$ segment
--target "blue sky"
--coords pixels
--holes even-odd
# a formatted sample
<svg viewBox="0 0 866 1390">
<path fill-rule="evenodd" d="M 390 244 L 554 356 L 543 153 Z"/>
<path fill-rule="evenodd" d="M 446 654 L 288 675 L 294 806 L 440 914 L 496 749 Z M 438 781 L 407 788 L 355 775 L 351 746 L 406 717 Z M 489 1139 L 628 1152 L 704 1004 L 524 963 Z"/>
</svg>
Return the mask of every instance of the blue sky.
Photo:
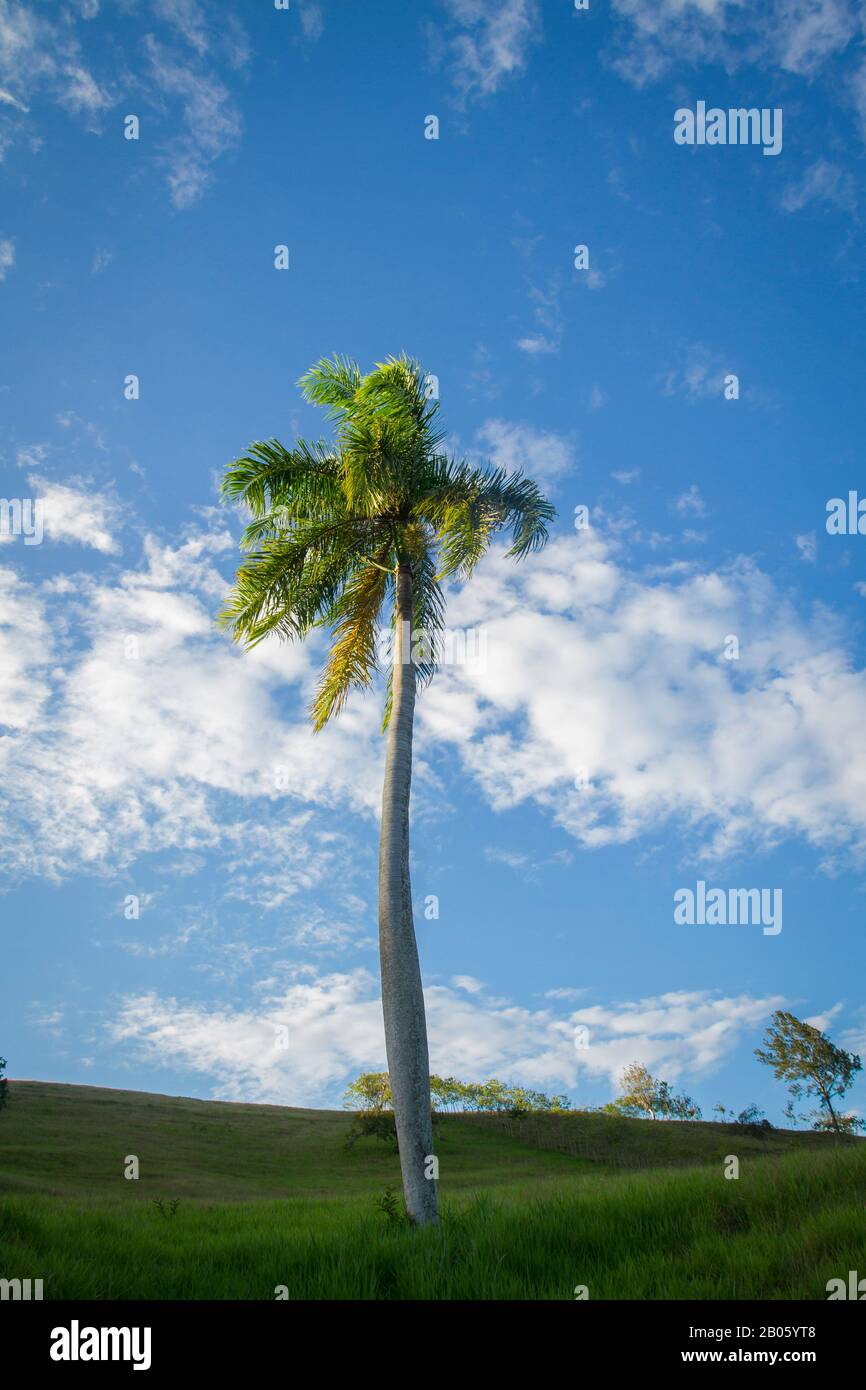
<svg viewBox="0 0 866 1390">
<path fill-rule="evenodd" d="M 314 738 L 305 713 L 324 645 L 235 650 L 213 625 L 235 564 L 242 518 L 218 505 L 218 477 L 252 439 L 316 437 L 327 427 L 295 387 L 309 364 L 335 350 L 368 365 L 405 348 L 438 377 L 443 420 L 454 452 L 525 469 L 548 487 L 560 513 L 547 551 L 516 569 L 494 551 L 466 591 L 450 594 L 450 625 L 484 633 L 486 660 L 447 666 L 419 702 L 412 871 L 434 1069 L 474 1079 L 493 1074 L 600 1104 L 623 1066 L 638 1058 L 710 1107 L 758 1102 L 778 1120 L 785 1092 L 751 1056 L 773 1008 L 788 1007 L 865 1051 L 864 947 L 866 538 L 827 535 L 827 501 L 863 487 L 862 306 L 866 72 L 861 8 L 842 0 L 775 0 L 759 9 L 729 0 L 593 0 L 586 12 L 563 0 L 321 1 L 208 5 L 197 0 L 79 0 L 66 6 L 0 0 L 0 495 L 42 501 L 43 543 L 0 535 L 0 739 L 3 956 L 0 1045 L 12 1075 L 198 1095 L 333 1106 L 353 1073 L 384 1066 L 377 986 L 375 863 L 382 760 L 379 692 L 354 699 L 336 726 Z M 673 894 L 701 880 L 714 887 L 782 889 L 784 927 L 676 925 Z M 783 110 L 783 147 L 676 145 L 673 113 L 697 105 Z M 289 246 L 290 269 L 274 269 L 274 247 Z M 139 140 L 123 138 L 128 115 L 139 117 Z M 589 247 L 589 269 L 575 269 L 575 246 Z"/>
</svg>

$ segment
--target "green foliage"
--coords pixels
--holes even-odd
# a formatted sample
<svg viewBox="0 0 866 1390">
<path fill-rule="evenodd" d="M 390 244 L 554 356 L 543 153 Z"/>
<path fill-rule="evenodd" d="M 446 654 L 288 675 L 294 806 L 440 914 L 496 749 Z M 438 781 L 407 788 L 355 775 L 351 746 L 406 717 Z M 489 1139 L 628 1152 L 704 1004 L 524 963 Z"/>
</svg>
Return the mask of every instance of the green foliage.
<svg viewBox="0 0 866 1390">
<path fill-rule="evenodd" d="M 766 1036 L 764 1049 L 755 1049 L 755 1054 L 762 1063 L 771 1066 L 777 1079 L 788 1081 L 790 1100 L 785 1113 L 792 1119 L 810 1119 L 815 1130 L 831 1129 L 838 1135 L 850 1134 L 863 1127 L 863 1121 L 852 1115 L 839 1115 L 832 1102 L 843 1097 L 862 1068 L 861 1058 L 836 1046 L 823 1032 L 786 1011 L 775 1011 Z M 799 1117 L 795 1115 L 795 1105 L 804 1097 L 818 1100 L 820 1108 Z"/>
<path fill-rule="evenodd" d="M 362 1110 L 354 1114 L 346 1139 L 346 1148 L 350 1149 L 359 1139 L 369 1137 L 375 1138 L 385 1143 L 395 1154 L 399 1151 L 394 1113 L 390 1110 Z"/>
<path fill-rule="evenodd" d="M 391 1108 L 392 1100 L 388 1072 L 374 1073 L 362 1073 L 348 1087 L 344 1096 L 344 1105 L 348 1108 L 360 1108 L 371 1111 L 379 1111 Z"/>
<path fill-rule="evenodd" d="M 8 1084 L 4 1074 L 6 1069 L 7 1063 L 5 1058 L 0 1057 L 0 1111 L 8 1104 Z"/>
<path fill-rule="evenodd" d="M 390 1224 L 398 1224 L 405 1223 L 408 1219 L 405 1207 L 405 1203 L 398 1198 L 393 1188 L 388 1187 L 383 1194 L 376 1199 L 375 1205 L 387 1218 Z"/>
<path fill-rule="evenodd" d="M 439 450 L 445 433 L 437 425 L 438 401 L 427 400 L 421 365 L 403 355 L 379 364 L 365 377 L 349 359 L 321 360 L 299 382 L 307 401 L 325 408 L 336 431 L 335 443 L 297 441 L 290 450 L 274 439 L 254 444 L 228 467 L 221 487 L 224 499 L 244 504 L 252 515 L 241 542 L 246 553 L 221 621 L 237 641 L 252 647 L 273 632 L 287 640 L 301 639 L 316 627 L 330 628 L 333 644 L 310 712 L 317 730 L 341 710 L 351 689 L 368 689 L 379 669 L 379 633 L 393 606 L 397 566 L 409 567 L 412 580 L 413 628 L 426 634 L 427 650 L 411 655 L 417 680 L 427 684 L 437 667 L 444 630 L 443 579 L 468 577 L 493 540 L 503 531 L 511 532 L 509 555 L 518 560 L 545 544 L 554 509 L 523 474 L 475 467 L 449 458 Z"/>
<path fill-rule="evenodd" d="M 690 1096 L 674 1094 L 668 1082 L 654 1077 L 644 1066 L 636 1062 L 624 1069 L 620 1081 L 623 1093 L 603 1109 L 608 1113 L 636 1117 L 663 1118 L 683 1120 L 696 1120 L 701 1118 L 701 1110 Z"/>
<path fill-rule="evenodd" d="M 571 1109 L 570 1100 L 564 1095 L 548 1096 L 544 1093 L 517 1086 L 511 1086 L 495 1078 L 490 1078 L 480 1083 L 462 1082 L 453 1076 L 446 1078 L 431 1074 L 430 1081 L 431 1102 L 435 1116 L 439 1109 L 454 1112 L 508 1113 L 514 1117 L 529 1113 L 563 1113 Z M 376 1111 L 392 1107 L 388 1073 L 364 1073 L 354 1080 L 345 1091 L 344 1104 L 348 1107 Z"/>
<path fill-rule="evenodd" d="M 175 1198 L 166 1203 L 161 1199 L 154 1199 L 154 1204 L 162 1217 L 166 1219 L 173 1218 L 177 1213 L 180 1203 L 180 1199 Z"/>
</svg>

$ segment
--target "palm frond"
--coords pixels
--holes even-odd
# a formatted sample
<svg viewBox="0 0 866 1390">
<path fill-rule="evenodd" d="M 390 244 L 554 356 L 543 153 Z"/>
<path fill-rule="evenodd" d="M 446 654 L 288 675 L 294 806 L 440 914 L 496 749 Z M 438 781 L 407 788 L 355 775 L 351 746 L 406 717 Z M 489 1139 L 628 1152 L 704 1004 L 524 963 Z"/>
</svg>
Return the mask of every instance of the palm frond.
<svg viewBox="0 0 866 1390">
<path fill-rule="evenodd" d="M 365 689 L 371 684 L 378 665 L 377 637 L 379 617 L 389 585 L 393 585 L 393 576 L 382 567 L 388 555 L 388 547 L 383 547 L 372 563 L 362 566 L 345 585 L 329 616 L 333 623 L 333 644 L 311 710 L 315 731 L 320 730 L 330 718 L 341 710 L 351 689 Z"/>
</svg>

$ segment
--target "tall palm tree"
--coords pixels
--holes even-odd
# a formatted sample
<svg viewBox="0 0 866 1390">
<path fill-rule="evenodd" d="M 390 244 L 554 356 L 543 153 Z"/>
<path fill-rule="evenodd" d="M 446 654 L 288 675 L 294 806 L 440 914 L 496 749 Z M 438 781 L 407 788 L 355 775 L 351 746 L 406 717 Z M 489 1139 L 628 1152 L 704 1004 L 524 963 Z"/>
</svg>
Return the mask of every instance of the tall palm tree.
<svg viewBox="0 0 866 1390">
<path fill-rule="evenodd" d="M 354 362 L 337 357 L 319 362 L 299 382 L 307 401 L 325 407 L 335 427 L 336 443 L 257 443 L 228 467 L 222 486 L 223 497 L 244 502 L 253 516 L 241 543 L 247 553 L 221 620 L 237 641 L 251 647 L 274 632 L 284 639 L 301 639 L 315 627 L 330 628 L 333 642 L 310 713 L 317 732 L 341 709 L 351 688 L 369 688 L 379 668 L 382 616 L 391 618 L 392 636 L 383 728 L 387 734 L 379 855 L 379 932 L 385 1040 L 407 1212 L 420 1225 L 437 1219 L 436 1183 L 427 1177 L 433 1152 L 426 1019 L 413 919 L 409 867 L 409 816 L 415 688 L 433 677 L 444 633 L 443 580 L 468 578 L 495 535 L 506 527 L 511 535 L 510 555 L 518 559 L 543 546 L 554 510 L 532 481 L 517 473 L 473 467 L 440 452 L 443 434 L 435 428 L 439 403 L 429 398 L 420 364 L 403 356 L 385 361 L 364 377 Z"/>
</svg>

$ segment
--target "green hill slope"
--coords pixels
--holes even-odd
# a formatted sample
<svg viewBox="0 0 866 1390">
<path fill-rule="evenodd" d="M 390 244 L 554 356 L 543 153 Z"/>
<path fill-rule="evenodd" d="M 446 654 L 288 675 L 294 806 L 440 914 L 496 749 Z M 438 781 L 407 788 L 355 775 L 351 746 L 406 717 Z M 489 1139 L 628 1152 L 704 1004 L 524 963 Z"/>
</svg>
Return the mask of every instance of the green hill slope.
<svg viewBox="0 0 866 1390">
<path fill-rule="evenodd" d="M 601 1116 L 544 1117 L 519 1122 L 488 1116 L 445 1116 L 437 1140 L 444 1219 L 438 1231 L 415 1231 L 376 1205 L 388 1187 L 399 1193 L 398 1159 L 373 1139 L 344 1149 L 349 1120 L 345 1113 L 208 1102 L 113 1090 L 18 1081 L 10 1083 L 10 1107 L 0 1115 L 0 1278 L 42 1278 L 47 1298 L 272 1298 L 279 1285 L 296 1298 L 572 1298 L 575 1285 L 587 1285 L 591 1298 L 824 1298 L 826 1281 L 861 1265 L 866 1244 L 866 1143 L 837 1144 L 826 1136 L 775 1132 L 765 1139 L 722 1125 L 631 1121 Z M 734 1153 L 741 1163 L 738 1181 L 724 1179 L 724 1159 Z M 129 1154 L 140 1160 L 139 1181 L 122 1176 Z"/>
</svg>

